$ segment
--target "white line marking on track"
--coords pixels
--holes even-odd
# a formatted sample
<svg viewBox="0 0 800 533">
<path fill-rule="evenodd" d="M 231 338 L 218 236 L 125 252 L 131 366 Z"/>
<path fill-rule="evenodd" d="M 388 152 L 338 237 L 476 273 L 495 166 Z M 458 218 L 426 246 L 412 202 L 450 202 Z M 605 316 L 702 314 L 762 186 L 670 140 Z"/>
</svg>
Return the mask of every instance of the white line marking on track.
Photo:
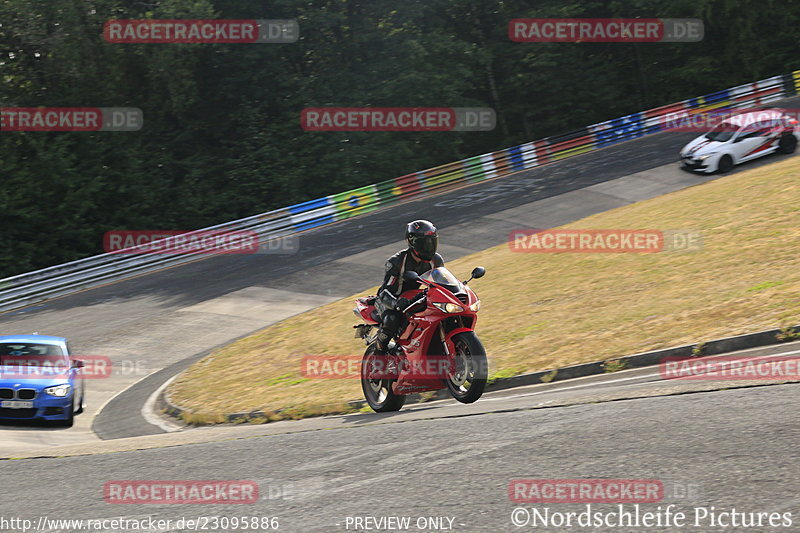
<svg viewBox="0 0 800 533">
<path fill-rule="evenodd" d="M 144 404 L 141 409 L 141 413 L 144 419 L 150 424 L 158 427 L 167 433 L 172 432 L 181 431 L 183 428 L 179 425 L 164 419 L 156 414 L 155 409 L 156 400 L 161 393 L 178 375 L 172 377 L 161 385 L 159 388 L 150 395 Z"/>
<path fill-rule="evenodd" d="M 505 400 L 547 393 L 548 392 L 555 392 L 595 386 L 599 383 L 589 383 L 564 387 L 560 387 L 546 390 L 494 398 L 486 398 L 480 401 L 484 402 Z M 679 381 L 686 382 L 695 380 L 680 379 L 662 380 L 660 370 L 658 372 L 642 375 L 599 382 L 603 385 L 619 383 L 639 379 L 657 377 L 661 380 L 666 381 Z M 752 357 L 745 357 L 749 361 L 756 361 L 764 359 L 773 359 L 779 357 L 784 357 L 796 354 L 800 354 L 800 349 L 788 352 L 782 352 L 762 356 Z M 706 358 L 698 358 L 698 360 L 707 359 L 712 360 L 730 356 L 730 354 L 719 354 L 721 355 L 709 356 Z"/>
</svg>

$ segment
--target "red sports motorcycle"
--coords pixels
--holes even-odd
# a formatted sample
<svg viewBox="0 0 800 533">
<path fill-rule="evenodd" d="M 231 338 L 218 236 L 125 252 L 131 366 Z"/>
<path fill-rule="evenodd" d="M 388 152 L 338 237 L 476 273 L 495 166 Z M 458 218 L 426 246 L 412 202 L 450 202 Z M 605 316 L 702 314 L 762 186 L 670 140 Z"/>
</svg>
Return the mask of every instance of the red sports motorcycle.
<svg viewBox="0 0 800 533">
<path fill-rule="evenodd" d="M 405 320 L 396 339 L 390 341 L 387 355 L 375 355 L 375 343 L 379 326 L 379 316 L 375 306 L 375 297 L 357 298 L 354 313 L 366 323 L 356 325 L 356 337 L 364 339 L 368 347 L 362 360 L 361 371 L 361 382 L 366 401 L 375 412 L 397 411 L 404 405 L 407 394 L 446 388 L 457 401 L 469 404 L 479 399 L 485 388 L 488 372 L 488 363 L 483 345 L 474 332 L 480 301 L 467 284 L 485 274 L 484 267 L 476 267 L 467 281 L 461 282 L 447 268 L 439 267 L 420 275 L 413 271 L 404 273 L 404 279 L 420 282 L 420 288 L 403 292 L 400 296 L 410 300 L 409 306 L 402 310 Z"/>
</svg>

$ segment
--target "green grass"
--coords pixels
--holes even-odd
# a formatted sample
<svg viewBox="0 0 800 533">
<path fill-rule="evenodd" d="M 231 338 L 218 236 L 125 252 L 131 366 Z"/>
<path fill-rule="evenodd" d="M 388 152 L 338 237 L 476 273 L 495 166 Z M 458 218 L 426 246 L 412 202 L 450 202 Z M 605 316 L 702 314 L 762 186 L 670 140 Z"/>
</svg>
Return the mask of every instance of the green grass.
<svg viewBox="0 0 800 533">
<path fill-rule="evenodd" d="M 627 365 L 626 361 L 622 360 L 608 360 L 603 365 L 603 369 L 605 373 L 612 373 L 620 371 L 626 369 Z"/>
<path fill-rule="evenodd" d="M 767 289 L 779 286 L 783 284 L 784 282 L 769 281 L 761 283 L 749 288 L 748 291 L 753 292 L 761 291 Z"/>
<path fill-rule="evenodd" d="M 504 369 L 496 371 L 490 373 L 487 379 L 487 384 L 492 384 L 501 379 L 512 377 L 521 374 L 522 372 L 515 369 Z"/>
<path fill-rule="evenodd" d="M 689 229 L 702 231 L 703 249 L 692 253 L 616 254 L 552 254 L 512 253 L 506 244 L 447 263 L 455 274 L 464 278 L 475 265 L 486 266 L 487 276 L 470 284 L 483 301 L 477 331 L 487 349 L 494 378 L 590 361 L 611 360 L 623 355 L 800 323 L 800 156 L 583 219 L 565 228 L 608 228 Z M 191 420 L 219 421 L 220 413 L 262 411 L 271 413 L 269 420 L 348 412 L 346 401 L 363 397 L 358 379 L 308 379 L 301 374 L 300 361 L 304 355 L 342 355 L 363 353 L 364 343 L 352 337 L 353 296 L 288 319 L 212 353 L 179 376 L 168 389 L 173 401 L 192 411 Z"/>
</svg>

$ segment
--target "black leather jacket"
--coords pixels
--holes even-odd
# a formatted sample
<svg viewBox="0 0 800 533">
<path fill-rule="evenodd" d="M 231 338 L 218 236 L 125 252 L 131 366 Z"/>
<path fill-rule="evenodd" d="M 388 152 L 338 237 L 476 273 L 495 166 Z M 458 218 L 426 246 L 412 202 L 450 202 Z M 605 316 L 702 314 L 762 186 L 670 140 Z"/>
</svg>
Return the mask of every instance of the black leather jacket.
<svg viewBox="0 0 800 533">
<path fill-rule="evenodd" d="M 385 265 L 385 275 L 383 283 L 378 292 L 379 308 L 390 309 L 396 309 L 397 298 L 405 291 L 417 288 L 419 284 L 413 281 L 403 280 L 402 272 L 412 270 L 421 275 L 434 268 L 445 266 L 441 255 L 436 253 L 432 261 L 417 261 L 407 248 L 400 251 L 389 258 Z"/>
</svg>

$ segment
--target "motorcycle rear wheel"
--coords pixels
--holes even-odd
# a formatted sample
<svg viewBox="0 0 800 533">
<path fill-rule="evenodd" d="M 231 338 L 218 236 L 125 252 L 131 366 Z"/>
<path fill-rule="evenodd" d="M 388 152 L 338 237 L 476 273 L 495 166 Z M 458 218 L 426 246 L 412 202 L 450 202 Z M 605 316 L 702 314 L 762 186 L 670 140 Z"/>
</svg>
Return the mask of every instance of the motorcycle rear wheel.
<svg viewBox="0 0 800 533">
<path fill-rule="evenodd" d="M 445 381 L 448 389 L 452 396 L 458 401 L 466 404 L 475 402 L 482 396 L 487 382 L 488 374 L 488 362 L 483 345 L 477 336 L 472 332 L 464 332 L 455 335 L 452 339 L 456 349 L 456 363 L 454 371 Z"/>
<path fill-rule="evenodd" d="M 392 389 L 392 386 L 396 380 L 392 379 L 368 379 L 369 366 L 373 358 L 378 357 L 385 357 L 374 355 L 375 345 L 371 344 L 367 349 L 362 359 L 361 370 L 361 383 L 364 396 L 369 406 L 376 412 L 389 412 L 401 410 L 406 400 L 406 396 L 395 394 Z"/>
</svg>

